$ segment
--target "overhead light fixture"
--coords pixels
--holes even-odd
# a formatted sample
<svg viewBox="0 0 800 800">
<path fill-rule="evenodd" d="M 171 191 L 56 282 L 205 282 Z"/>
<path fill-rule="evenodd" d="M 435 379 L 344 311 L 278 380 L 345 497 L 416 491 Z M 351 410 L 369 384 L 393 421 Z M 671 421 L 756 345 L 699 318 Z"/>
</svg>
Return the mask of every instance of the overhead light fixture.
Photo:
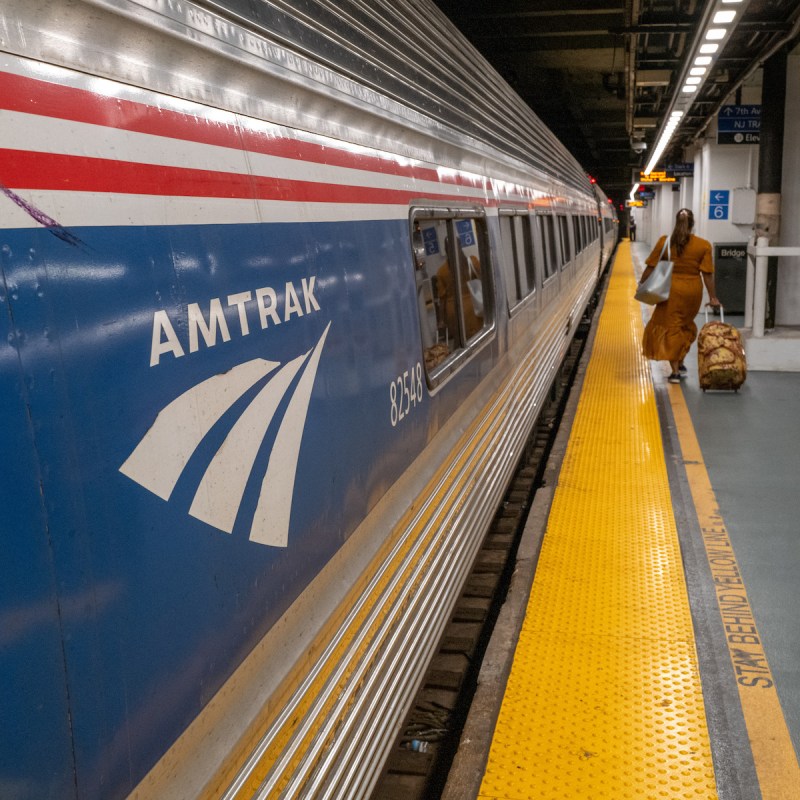
<svg viewBox="0 0 800 800">
<path fill-rule="evenodd" d="M 660 137 L 656 146 L 649 160 L 645 169 L 645 173 L 649 174 L 657 164 L 666 146 L 684 114 L 683 111 L 677 110 L 672 112 L 664 130 Z"/>
<path fill-rule="evenodd" d="M 680 90 L 676 91 L 671 100 L 668 115 L 663 121 L 650 158 L 645 169 L 646 174 L 654 170 L 681 120 L 689 111 L 695 100 L 695 96 L 707 78 L 714 60 L 735 28 L 735 20 L 742 15 L 745 6 L 749 0 L 706 0 L 698 29 L 698 35 L 694 40 L 688 59 L 683 63 L 677 84 Z M 737 9 L 725 8 L 732 5 L 743 6 Z"/>
</svg>

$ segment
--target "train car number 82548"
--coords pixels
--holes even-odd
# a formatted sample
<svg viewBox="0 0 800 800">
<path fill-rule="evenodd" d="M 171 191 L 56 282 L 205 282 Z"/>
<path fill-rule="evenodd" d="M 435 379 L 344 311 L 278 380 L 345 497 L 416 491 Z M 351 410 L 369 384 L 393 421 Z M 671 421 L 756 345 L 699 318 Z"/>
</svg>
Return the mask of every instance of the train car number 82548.
<svg viewBox="0 0 800 800">
<path fill-rule="evenodd" d="M 405 370 L 402 376 L 397 377 L 391 382 L 389 392 L 391 405 L 390 418 L 393 428 L 406 417 L 417 404 L 422 402 L 423 396 L 422 366 L 420 361 L 409 370 Z"/>
</svg>

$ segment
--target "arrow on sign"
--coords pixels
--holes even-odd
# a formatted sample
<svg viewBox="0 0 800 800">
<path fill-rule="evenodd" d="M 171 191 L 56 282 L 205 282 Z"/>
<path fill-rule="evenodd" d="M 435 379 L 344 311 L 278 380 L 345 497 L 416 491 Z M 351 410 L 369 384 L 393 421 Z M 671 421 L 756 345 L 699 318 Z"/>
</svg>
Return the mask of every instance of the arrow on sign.
<svg viewBox="0 0 800 800">
<path fill-rule="evenodd" d="M 718 192 L 714 195 L 714 200 L 718 203 L 723 202 L 721 201 L 725 199 L 726 195 L 722 193 Z"/>
</svg>

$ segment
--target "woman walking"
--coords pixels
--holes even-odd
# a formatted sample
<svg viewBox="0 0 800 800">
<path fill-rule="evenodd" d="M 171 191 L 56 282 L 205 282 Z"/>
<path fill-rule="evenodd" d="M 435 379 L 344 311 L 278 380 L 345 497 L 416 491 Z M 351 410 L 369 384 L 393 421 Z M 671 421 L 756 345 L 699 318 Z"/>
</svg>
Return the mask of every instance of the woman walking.
<svg viewBox="0 0 800 800">
<path fill-rule="evenodd" d="M 643 353 L 648 359 L 669 361 L 671 370 L 668 382 L 679 383 L 686 371 L 683 361 L 697 335 L 697 327 L 694 320 L 699 311 L 702 300 L 704 283 L 708 292 L 711 307 L 719 307 L 720 303 L 716 296 L 710 242 L 693 234 L 694 218 L 692 211 L 684 208 L 677 213 L 675 226 L 666 248 L 667 236 L 661 236 L 647 260 L 641 280 L 646 280 L 660 260 L 673 260 L 671 288 L 668 300 L 656 305 L 653 313 L 645 328 L 643 339 Z"/>
</svg>

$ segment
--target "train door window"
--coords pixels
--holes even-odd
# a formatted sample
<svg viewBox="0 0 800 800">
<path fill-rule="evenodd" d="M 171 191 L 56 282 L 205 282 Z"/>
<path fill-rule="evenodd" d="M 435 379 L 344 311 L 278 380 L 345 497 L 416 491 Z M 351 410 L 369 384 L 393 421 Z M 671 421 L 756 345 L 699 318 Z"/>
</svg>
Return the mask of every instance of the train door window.
<svg viewBox="0 0 800 800">
<path fill-rule="evenodd" d="M 520 300 L 522 296 L 522 291 L 519 280 L 519 273 L 517 267 L 518 252 L 514 229 L 514 217 L 512 212 L 501 209 L 499 213 L 500 229 L 504 255 L 503 262 L 503 269 L 506 285 L 506 290 L 509 307 L 515 306 Z"/>
<path fill-rule="evenodd" d="M 583 243 L 580 226 L 580 217 L 576 215 L 572 217 L 573 236 L 575 244 L 576 253 L 583 251 Z"/>
<path fill-rule="evenodd" d="M 549 214 L 543 214 L 536 217 L 537 225 L 540 229 L 544 253 L 544 279 L 546 280 L 555 274 L 558 269 L 558 261 L 559 257 L 556 244 L 555 221 L 553 216 Z"/>
<path fill-rule="evenodd" d="M 527 213 L 518 217 L 522 229 L 520 234 L 523 240 L 525 253 L 524 266 L 524 273 L 521 277 L 521 283 L 524 284 L 524 295 L 527 296 L 533 293 L 536 287 L 535 266 L 535 250 L 533 242 L 533 231 L 531 219 L 531 214 Z"/>
<path fill-rule="evenodd" d="M 482 209 L 414 209 L 411 216 L 412 239 L 422 343 L 429 385 L 434 386 L 459 366 L 493 326 L 493 295 L 487 231 Z"/>
<path fill-rule="evenodd" d="M 500 226 L 505 256 L 504 263 L 504 272 L 506 280 L 508 304 L 511 309 L 535 290 L 535 274 L 534 255 L 530 217 L 527 211 L 522 213 L 500 208 Z"/>
<path fill-rule="evenodd" d="M 572 259 L 572 255 L 570 245 L 568 222 L 566 215 L 560 214 L 557 216 L 562 257 L 560 265 L 563 269 Z"/>
</svg>

